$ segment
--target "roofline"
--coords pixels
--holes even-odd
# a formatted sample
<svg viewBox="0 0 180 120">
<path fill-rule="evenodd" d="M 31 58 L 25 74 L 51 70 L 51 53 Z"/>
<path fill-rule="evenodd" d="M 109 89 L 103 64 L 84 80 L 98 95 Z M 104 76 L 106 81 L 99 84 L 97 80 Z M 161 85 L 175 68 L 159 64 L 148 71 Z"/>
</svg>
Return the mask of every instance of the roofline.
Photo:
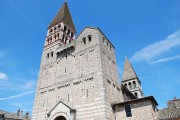
<svg viewBox="0 0 180 120">
<path fill-rule="evenodd" d="M 99 31 L 103 34 L 103 37 L 104 35 L 110 44 L 111 44 L 114 49 L 115 49 L 114 45 L 112 43 L 102 31 L 99 27 L 96 27 L 86 26 L 79 34 L 76 38 L 77 39 L 86 28 L 95 29 Z"/>
<path fill-rule="evenodd" d="M 63 101 L 61 100 L 50 110 L 51 111 L 46 114 L 48 115 L 60 104 L 58 103 L 62 103 L 71 110 L 76 110 L 70 106 L 66 103 Z"/>
<path fill-rule="evenodd" d="M 149 99 L 154 102 L 157 107 L 158 104 L 154 97 L 152 96 L 148 96 L 146 97 L 141 98 L 137 99 L 134 99 L 127 101 L 119 103 L 112 104 L 112 106 L 118 105 L 122 105 L 130 103 L 137 102 L 141 100 L 148 100 Z"/>
</svg>

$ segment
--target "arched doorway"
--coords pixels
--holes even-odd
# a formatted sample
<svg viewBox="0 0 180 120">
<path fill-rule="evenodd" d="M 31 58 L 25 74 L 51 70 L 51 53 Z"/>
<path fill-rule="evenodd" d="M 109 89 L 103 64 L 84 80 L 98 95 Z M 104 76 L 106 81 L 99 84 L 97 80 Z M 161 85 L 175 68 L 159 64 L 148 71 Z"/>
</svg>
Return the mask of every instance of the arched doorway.
<svg viewBox="0 0 180 120">
<path fill-rule="evenodd" d="M 65 117 L 61 116 L 57 117 L 53 120 L 67 120 Z"/>
</svg>

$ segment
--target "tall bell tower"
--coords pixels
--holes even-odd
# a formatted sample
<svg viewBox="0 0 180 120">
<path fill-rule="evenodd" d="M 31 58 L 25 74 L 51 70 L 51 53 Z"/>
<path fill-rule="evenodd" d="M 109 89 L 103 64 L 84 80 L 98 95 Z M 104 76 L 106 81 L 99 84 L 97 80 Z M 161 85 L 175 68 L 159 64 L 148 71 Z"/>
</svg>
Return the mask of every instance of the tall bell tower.
<svg viewBox="0 0 180 120">
<path fill-rule="evenodd" d="M 33 111 L 32 116 L 32 120 L 47 120 L 48 118 L 47 113 L 61 100 L 59 99 L 64 99 L 64 101 L 69 101 L 70 95 L 66 95 L 66 98 L 60 97 L 57 92 L 57 89 L 61 89 L 60 88 L 57 84 L 58 82 L 62 82 L 63 81 L 62 76 L 68 75 L 67 70 L 68 69 L 67 64 L 69 63 L 62 62 L 63 57 L 64 58 L 71 57 L 75 58 L 72 54 L 75 49 L 75 36 L 76 30 L 69 10 L 67 2 L 64 2 L 64 3 L 52 21 L 48 27 L 47 35 L 45 41 L 44 47 L 42 55 L 41 63 L 38 80 L 37 88 L 34 103 Z M 65 85 L 68 86 L 69 84 Z"/>
</svg>

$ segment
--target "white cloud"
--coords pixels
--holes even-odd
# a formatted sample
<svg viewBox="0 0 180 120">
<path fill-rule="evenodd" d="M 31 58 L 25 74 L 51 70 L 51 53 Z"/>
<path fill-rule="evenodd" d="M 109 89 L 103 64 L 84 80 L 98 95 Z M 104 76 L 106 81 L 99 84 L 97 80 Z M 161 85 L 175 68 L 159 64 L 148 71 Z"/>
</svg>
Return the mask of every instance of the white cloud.
<svg viewBox="0 0 180 120">
<path fill-rule="evenodd" d="M 36 82 L 34 81 L 29 81 L 23 84 L 19 84 L 7 83 L 0 83 L 0 90 L 16 91 L 29 90 L 34 90 L 36 86 Z"/>
<path fill-rule="evenodd" d="M 0 98 L 1 102 L 3 100 L 7 100 L 17 98 L 30 94 L 34 93 L 36 91 L 29 91 L 19 94 L 7 97 L 3 98 Z"/>
<path fill-rule="evenodd" d="M 171 50 L 171 49 L 175 47 L 180 46 L 180 30 L 177 31 L 165 38 L 165 39 L 155 43 L 147 46 L 148 47 L 143 48 L 139 51 L 134 54 L 131 58 L 130 60 L 133 62 L 145 61 L 149 61 L 148 62 L 153 60 L 155 58 L 161 55 L 166 52 Z"/>
<path fill-rule="evenodd" d="M 22 85 L 22 88 L 28 90 L 36 89 L 35 88 L 35 81 L 30 81 L 26 83 L 24 84 L 26 85 Z"/>
<path fill-rule="evenodd" d="M 38 70 L 28 70 L 28 74 L 29 73 L 33 75 L 38 76 Z"/>
<path fill-rule="evenodd" d="M 153 64 L 158 63 L 165 62 L 177 59 L 180 59 L 180 55 L 176 55 L 178 56 L 164 58 L 162 59 L 157 60 L 151 63 Z"/>
<path fill-rule="evenodd" d="M 7 80 L 8 78 L 8 76 L 4 73 L 0 72 L 0 80 Z"/>
</svg>

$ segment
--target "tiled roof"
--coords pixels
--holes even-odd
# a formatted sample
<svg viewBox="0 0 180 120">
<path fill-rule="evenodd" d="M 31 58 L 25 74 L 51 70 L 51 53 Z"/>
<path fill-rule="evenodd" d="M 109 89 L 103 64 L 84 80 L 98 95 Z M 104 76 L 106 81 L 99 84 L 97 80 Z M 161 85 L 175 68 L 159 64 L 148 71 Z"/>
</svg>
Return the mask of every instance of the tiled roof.
<svg viewBox="0 0 180 120">
<path fill-rule="evenodd" d="M 76 31 L 72 18 L 69 10 L 67 2 L 66 1 L 58 12 L 55 17 L 51 23 L 48 28 L 50 28 L 54 26 L 60 22 L 63 21 L 73 29 Z"/>
<path fill-rule="evenodd" d="M 131 79 L 138 78 L 131 64 L 128 59 L 127 57 L 125 60 L 125 62 L 124 69 L 122 79 L 122 81 L 130 80 Z"/>
<path fill-rule="evenodd" d="M 166 120 L 175 119 L 179 118 L 180 120 L 180 108 L 176 108 L 170 109 L 171 108 L 167 108 L 160 110 L 158 113 L 158 115 L 157 120 Z"/>
</svg>

